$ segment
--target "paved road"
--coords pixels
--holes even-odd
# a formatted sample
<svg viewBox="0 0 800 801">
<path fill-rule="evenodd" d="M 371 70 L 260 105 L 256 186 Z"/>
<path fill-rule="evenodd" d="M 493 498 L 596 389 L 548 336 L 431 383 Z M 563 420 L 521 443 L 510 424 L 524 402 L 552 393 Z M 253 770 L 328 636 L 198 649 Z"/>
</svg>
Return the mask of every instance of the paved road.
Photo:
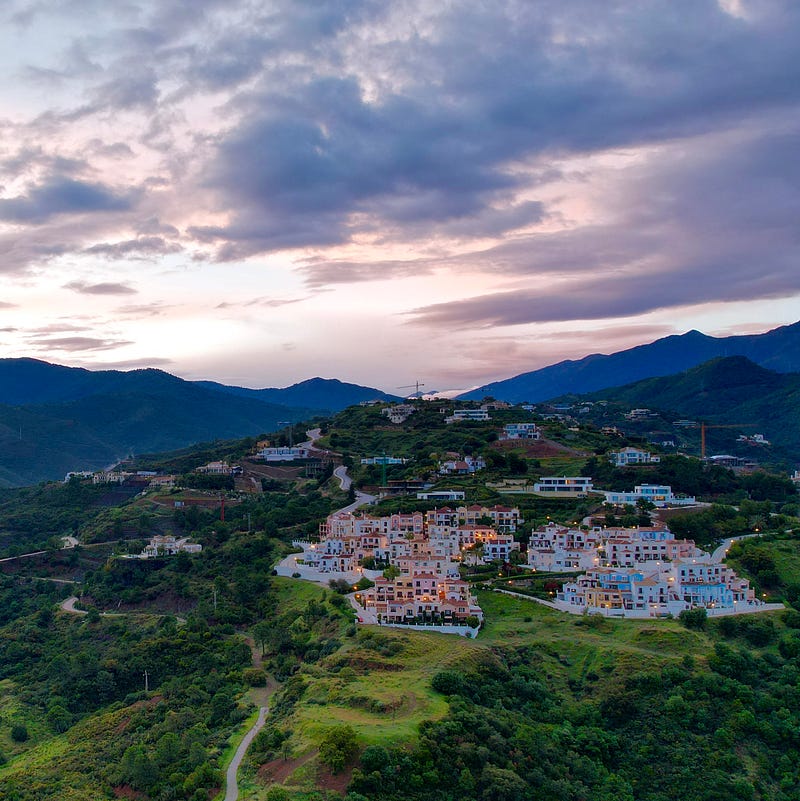
<svg viewBox="0 0 800 801">
<path fill-rule="evenodd" d="M 259 715 L 254 725 L 245 735 L 238 747 L 226 772 L 226 788 L 225 801 L 237 801 L 239 793 L 237 776 L 240 765 L 250 745 L 255 737 L 264 725 L 269 710 L 269 706 L 262 706 L 259 710 Z"/>
<path fill-rule="evenodd" d="M 321 437 L 321 428 L 315 428 L 306 431 L 307 438 L 309 438 L 307 442 L 303 443 L 303 446 L 308 447 L 313 447 L 314 442 Z"/>
<path fill-rule="evenodd" d="M 341 465 L 335 468 L 333 475 L 339 480 L 340 488 L 344 491 L 348 491 L 352 483 L 352 479 L 347 473 L 347 466 Z"/>
<path fill-rule="evenodd" d="M 336 511 L 339 512 L 351 512 L 361 506 L 372 503 L 376 500 L 376 496 L 371 495 L 360 491 L 356 491 L 355 500 L 350 504 Z M 344 491 L 349 491 L 352 485 L 352 479 L 347 473 L 347 466 L 341 465 L 334 470 L 334 476 L 339 480 L 340 488 Z"/>
<path fill-rule="evenodd" d="M 79 615 L 85 615 L 89 613 L 75 608 L 75 604 L 78 602 L 78 598 L 75 596 L 70 596 L 61 603 L 60 607 L 63 611 Z"/>
<path fill-rule="evenodd" d="M 752 534 L 742 535 L 729 538 L 723 541 L 721 545 L 716 549 L 714 551 L 712 555 L 712 563 L 720 563 L 724 561 L 728 551 L 733 542 L 759 536 L 759 534 Z"/>
<path fill-rule="evenodd" d="M 370 504 L 376 500 L 376 496 L 365 493 L 360 491 L 356 491 L 356 498 L 354 502 L 338 510 L 338 512 L 345 512 L 343 513 L 352 512 L 364 505 Z"/>
</svg>

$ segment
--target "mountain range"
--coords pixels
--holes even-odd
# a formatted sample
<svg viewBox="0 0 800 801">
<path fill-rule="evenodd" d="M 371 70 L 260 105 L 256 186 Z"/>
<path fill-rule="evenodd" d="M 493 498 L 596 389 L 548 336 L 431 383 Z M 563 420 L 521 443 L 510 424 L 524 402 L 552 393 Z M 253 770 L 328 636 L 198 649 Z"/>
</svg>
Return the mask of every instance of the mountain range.
<svg viewBox="0 0 800 801">
<path fill-rule="evenodd" d="M 128 371 L 92 371 L 55 365 L 32 359 L 1 359 L 0 364 L 0 486 L 19 486 L 63 477 L 68 470 L 100 469 L 132 453 L 172 450 L 203 441 L 250 436 L 276 430 L 291 423 L 334 412 L 365 399 L 393 399 L 378 390 L 319 377 L 285 389 L 252 390 L 207 382 L 189 382 L 157 369 Z"/>
<path fill-rule="evenodd" d="M 653 342 L 607 355 L 593 354 L 579 360 L 568 360 L 540 369 L 488 384 L 460 395 L 459 399 L 479 400 L 487 396 L 512 403 L 545 401 L 569 393 L 579 394 L 628 384 L 646 378 L 673 375 L 718 357 L 742 356 L 759 365 L 779 373 L 800 372 L 800 321 L 761 334 L 724 337 L 712 337 L 695 330 L 659 339 Z"/>
<path fill-rule="evenodd" d="M 317 377 L 285 388 L 248 389 L 209 381 L 186 381 L 161 370 L 93 371 L 26 359 L 0 359 L 0 486 L 18 486 L 61 477 L 69 470 L 102 468 L 129 454 L 177 449 L 202 441 L 257 435 L 369 400 L 395 401 L 400 399 L 376 389 Z M 614 387 L 615 399 L 630 399 L 631 404 L 667 408 L 710 419 L 723 409 L 719 383 L 728 381 L 737 372 L 754 380 L 741 387 L 741 407 L 729 410 L 738 417 L 766 421 L 776 406 L 799 410 L 791 381 L 778 387 L 778 373 L 800 372 L 800 322 L 757 335 L 716 338 L 693 331 L 608 355 L 596 354 L 577 361 L 567 361 L 488 385 L 460 397 L 481 398 L 487 395 L 511 402 L 547 400 L 570 393 L 582 394 Z M 674 375 L 712 359 L 733 355 L 747 357 L 750 362 L 733 362 L 702 374 L 686 374 L 678 382 L 630 387 L 625 385 L 644 379 Z M 793 450 L 795 422 L 787 418 L 777 426 Z M 757 377 L 751 361 L 765 369 Z"/>
</svg>

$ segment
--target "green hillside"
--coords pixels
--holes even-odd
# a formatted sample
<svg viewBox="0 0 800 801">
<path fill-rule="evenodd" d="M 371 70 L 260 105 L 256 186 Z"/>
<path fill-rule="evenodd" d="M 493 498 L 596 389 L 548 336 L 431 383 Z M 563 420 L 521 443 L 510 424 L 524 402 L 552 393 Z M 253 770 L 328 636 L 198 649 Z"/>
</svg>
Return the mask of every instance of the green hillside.
<svg viewBox="0 0 800 801">
<path fill-rule="evenodd" d="M 21 486 L 61 478 L 70 470 L 99 470 L 133 453 L 164 451 L 211 440 L 257 435 L 281 428 L 286 422 L 307 419 L 314 411 L 272 405 L 261 401 L 222 394 L 176 380 L 165 388 L 161 386 L 158 391 L 92 395 L 75 401 L 35 406 L 0 406 L 0 486 Z"/>
<path fill-rule="evenodd" d="M 335 479 L 323 477 L 247 494 L 229 491 L 224 523 L 218 509 L 173 505 L 181 490 L 119 498 L 104 487 L 79 482 L 0 491 L 0 529 L 6 554 L 45 543 L 51 550 L 34 558 L 5 562 L 0 580 L 0 797 L 14 801 L 97 801 L 116 798 L 199 801 L 220 798 L 225 767 L 259 707 L 270 697 L 268 724 L 254 740 L 240 774 L 241 798 L 251 801 L 573 801 L 729 801 L 797 801 L 800 797 L 800 694 L 800 612 L 795 610 L 730 619 L 635 621 L 569 616 L 544 607 L 532 598 L 549 579 L 498 576 L 496 564 L 472 576 L 487 621 L 475 639 L 357 624 L 347 599 L 329 587 L 272 575 L 273 565 L 291 550 L 291 541 L 312 536 L 323 517 L 348 502 Z M 532 445 L 496 442 L 501 421 L 519 419 L 520 409 L 493 413 L 491 424 L 445 425 L 445 404 L 420 405 L 404 425 L 389 425 L 378 407 L 355 407 L 324 423 L 325 435 L 365 483 L 374 480 L 374 466 L 360 466 L 359 455 L 394 451 L 411 460 L 398 468 L 406 479 L 432 465 L 431 453 L 468 449 L 491 462 L 480 475 L 441 481 L 463 487 L 471 500 L 512 500 L 522 506 L 529 523 L 577 518 L 598 502 L 503 496 L 485 483 L 526 477 L 585 460 L 614 441 L 589 427 L 545 422 L 545 441 Z M 741 570 L 774 598 L 800 605 L 800 525 L 784 496 L 711 509 L 699 524 L 724 526 L 724 533 L 770 532 L 735 553 Z M 183 535 L 202 545 L 202 552 L 142 561 L 119 558 L 156 533 Z M 148 457 L 148 467 L 187 466 L 194 460 L 247 451 L 247 441 Z M 664 466 L 689 480 L 705 479 L 697 459 Z M 85 616 L 60 609 L 62 598 L 81 595 Z M 82 543 L 75 549 L 54 550 L 60 534 L 72 533 Z M 420 507 L 412 495 L 384 501 L 383 508 Z"/>
<path fill-rule="evenodd" d="M 566 401 L 576 406 L 586 402 L 601 405 L 586 409 L 582 419 L 601 425 L 620 423 L 625 430 L 666 437 L 677 434 L 679 441 L 690 442 L 699 449 L 699 430 L 675 428 L 674 422 L 682 418 L 722 425 L 730 425 L 730 429 L 707 429 L 709 449 L 734 448 L 738 434 L 761 433 L 772 443 L 771 459 L 800 462 L 800 373 L 781 374 L 762 368 L 742 356 L 715 359 L 678 375 L 649 379 L 584 395 L 566 396 L 553 402 Z M 622 413 L 633 408 L 647 408 L 659 413 L 650 419 L 637 422 L 626 421 Z M 750 455 L 763 458 L 763 454 L 751 450 Z"/>
</svg>

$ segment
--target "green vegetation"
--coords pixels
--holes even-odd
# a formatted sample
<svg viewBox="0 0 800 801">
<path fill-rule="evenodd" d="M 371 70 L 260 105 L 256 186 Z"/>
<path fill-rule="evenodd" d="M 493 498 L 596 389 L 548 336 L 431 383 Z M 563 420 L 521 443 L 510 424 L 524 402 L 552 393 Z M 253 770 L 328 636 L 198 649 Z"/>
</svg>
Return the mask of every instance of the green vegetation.
<svg viewBox="0 0 800 801">
<path fill-rule="evenodd" d="M 798 607 L 779 614 L 715 619 L 693 612 L 680 620 L 628 621 L 563 615 L 526 598 L 493 592 L 495 586 L 547 598 L 564 576 L 516 577 L 514 565 L 473 570 L 486 622 L 475 639 L 356 624 L 343 584 L 327 587 L 272 575 L 274 563 L 291 550 L 291 540 L 313 536 L 321 519 L 345 499 L 324 477 L 279 490 L 229 496 L 223 523 L 219 510 L 190 505 L 174 508 L 175 494 L 120 495 L 115 488 L 73 482 L 0 493 L 0 521 L 6 553 L 44 544 L 48 551 L 39 559 L 6 563 L 12 574 L 0 577 L 0 797 L 15 801 L 93 801 L 112 798 L 208 800 L 221 788 L 223 769 L 253 712 L 277 683 L 268 724 L 255 739 L 243 769 L 243 782 L 252 800 L 499 801 L 550 799 L 609 801 L 799 800 L 800 547 L 794 534 L 796 497 L 770 475 L 739 479 L 688 460 L 666 459 L 660 469 L 682 489 L 738 500 L 736 507 L 720 504 L 669 521 L 678 534 L 705 543 L 748 532 L 762 535 L 733 546 L 731 559 L 764 593 Z M 391 426 L 375 406 L 346 410 L 328 426 L 326 436 L 350 460 L 385 452 L 414 459 L 397 473 L 404 479 L 433 468 L 435 454 L 453 450 L 486 455 L 489 466 L 483 475 L 447 480 L 468 492 L 467 502 L 518 504 L 527 520 L 520 537 L 549 518 L 574 524 L 599 506 L 593 500 L 504 496 L 485 486 L 485 479 L 531 478 L 542 473 L 583 472 L 587 455 L 605 447 L 599 432 L 548 424 L 548 436 L 563 441 L 553 452 L 534 457 L 522 447 L 501 448 L 494 440 L 501 422 L 520 418 L 516 410 L 493 413 L 492 424 L 444 425 L 441 404 L 422 404 L 403 426 Z M 124 560 L 115 551 L 136 550 L 156 532 L 191 537 L 203 552 L 148 560 Z M 253 442 L 220 443 L 165 456 L 161 466 L 183 473 L 200 462 L 243 454 Z M 377 511 L 426 508 L 408 496 L 382 502 Z M 74 591 L 88 615 L 67 614 L 56 605 Z M 53 551 L 66 533 L 84 543 L 71 551 Z"/>
</svg>

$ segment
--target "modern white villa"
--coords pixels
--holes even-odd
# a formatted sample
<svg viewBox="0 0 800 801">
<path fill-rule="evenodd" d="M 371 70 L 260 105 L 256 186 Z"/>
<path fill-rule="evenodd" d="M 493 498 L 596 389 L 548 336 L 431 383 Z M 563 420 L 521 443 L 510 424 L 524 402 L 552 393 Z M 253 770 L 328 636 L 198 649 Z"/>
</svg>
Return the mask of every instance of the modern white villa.
<svg viewBox="0 0 800 801">
<path fill-rule="evenodd" d="M 670 485 L 656 485 L 645 484 L 635 486 L 633 490 L 624 492 L 612 491 L 602 491 L 608 503 L 616 505 L 635 505 L 641 499 L 652 503 L 657 507 L 694 505 L 696 501 L 695 497 L 674 494 Z"/>
<path fill-rule="evenodd" d="M 611 463 L 618 467 L 633 465 L 651 464 L 660 463 L 661 457 L 644 450 L 632 447 L 626 447 L 609 453 L 608 458 Z"/>
<path fill-rule="evenodd" d="M 591 477 L 573 476 L 548 476 L 540 478 L 534 485 L 533 490 L 536 494 L 551 496 L 583 496 L 593 491 L 593 481 Z"/>
</svg>

